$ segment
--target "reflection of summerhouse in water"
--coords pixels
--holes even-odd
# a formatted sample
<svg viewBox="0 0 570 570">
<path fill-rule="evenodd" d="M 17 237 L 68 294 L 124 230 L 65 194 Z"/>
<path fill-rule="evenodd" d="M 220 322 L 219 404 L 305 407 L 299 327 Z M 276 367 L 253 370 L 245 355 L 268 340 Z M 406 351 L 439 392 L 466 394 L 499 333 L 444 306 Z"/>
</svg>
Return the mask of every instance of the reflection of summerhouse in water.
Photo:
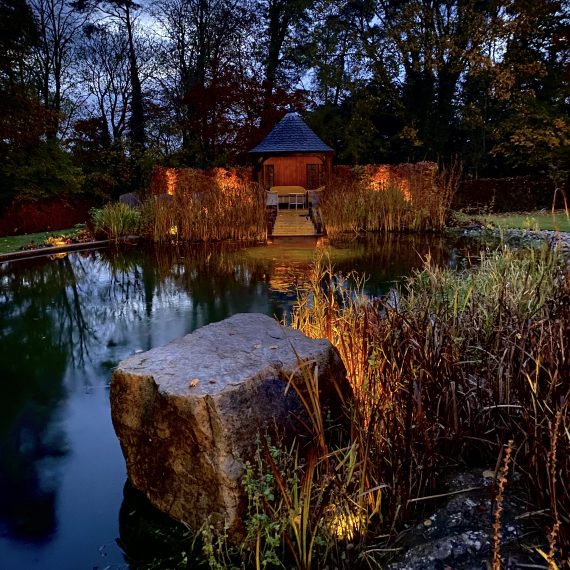
<svg viewBox="0 0 570 570">
<path fill-rule="evenodd" d="M 327 183 L 331 174 L 334 150 L 323 142 L 308 126 L 297 112 L 288 112 L 277 124 L 261 143 L 248 152 L 254 160 L 253 178 L 268 190 L 274 189 L 278 194 L 281 202 L 284 195 L 302 191 L 319 189 Z"/>
</svg>

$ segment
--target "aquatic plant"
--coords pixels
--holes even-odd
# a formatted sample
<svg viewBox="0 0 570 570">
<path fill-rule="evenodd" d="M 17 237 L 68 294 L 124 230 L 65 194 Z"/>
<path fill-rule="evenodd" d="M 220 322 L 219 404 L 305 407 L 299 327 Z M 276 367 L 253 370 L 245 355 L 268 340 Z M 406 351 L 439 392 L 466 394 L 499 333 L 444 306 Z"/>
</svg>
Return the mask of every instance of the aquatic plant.
<svg viewBox="0 0 570 570">
<path fill-rule="evenodd" d="M 249 241 L 264 240 L 266 236 L 265 192 L 256 184 L 235 176 L 226 176 L 222 171 L 211 176 L 189 169 L 184 171 L 184 177 L 178 181 L 176 192 L 170 196 L 166 194 L 149 197 L 143 205 L 142 213 L 144 234 L 155 242 L 160 243 L 232 240 Z"/>
<path fill-rule="evenodd" d="M 566 264 L 549 251 L 512 251 L 506 249 L 484 254 L 476 266 L 457 271 L 434 267 L 429 260 L 399 288 L 382 300 L 365 297 L 362 279 L 355 275 L 341 276 L 322 258 L 315 262 L 311 283 L 300 292 L 291 323 L 310 337 L 329 339 L 341 355 L 353 393 L 347 401 L 345 431 L 330 423 L 320 404 L 318 377 L 309 363 L 299 361 L 299 372 L 289 379 L 289 389 L 295 390 L 305 405 L 307 434 L 288 447 L 261 435 L 256 456 L 247 466 L 244 484 L 250 500 L 246 537 L 241 548 L 241 565 L 249 567 L 346 568 L 382 566 L 393 540 L 442 489 L 438 486 L 446 472 L 467 463 L 504 465 L 499 474 L 494 515 L 488 513 L 494 567 L 500 567 L 501 516 L 509 469 L 518 474 L 538 515 L 536 522 L 543 523 L 543 540 L 536 548 L 553 569 L 569 556 L 570 475 L 570 364 L 568 360 L 570 332 L 570 278 Z"/>
<path fill-rule="evenodd" d="M 101 208 L 95 208 L 91 209 L 90 214 L 95 234 L 102 233 L 109 239 L 115 241 L 130 235 L 137 235 L 140 229 L 141 220 L 141 216 L 139 211 L 125 204 L 117 202 L 118 203 L 109 203 Z"/>
<path fill-rule="evenodd" d="M 480 265 L 460 272 L 432 267 L 429 263 L 409 279 L 404 287 L 384 300 L 368 300 L 359 286 L 352 288 L 330 268 L 317 263 L 311 288 L 299 297 L 292 324 L 310 336 L 329 339 L 339 350 L 355 395 L 351 411 L 352 443 L 358 455 L 359 476 L 364 492 L 384 488 L 382 496 L 360 507 L 366 509 L 365 521 L 376 521 L 376 532 L 389 533 L 414 516 L 417 501 L 437 491 L 437 483 L 444 471 L 466 459 L 489 462 L 507 440 L 514 440 L 515 467 L 528 485 L 530 498 L 549 515 L 549 559 L 568 557 L 570 542 L 566 522 L 570 516 L 569 476 L 570 472 L 570 447 L 568 403 L 570 399 L 570 364 L 568 360 L 570 332 L 570 278 L 564 265 L 551 252 L 516 252 L 506 250 L 484 255 Z M 375 526 L 359 526 L 361 534 Z"/>
<path fill-rule="evenodd" d="M 332 237 L 349 232 L 372 231 L 424 231 L 439 230 L 443 228 L 452 199 L 461 178 L 461 163 L 456 161 L 438 171 L 433 163 L 426 163 L 432 167 L 426 168 L 406 169 L 397 176 L 390 176 L 382 172 L 382 168 L 367 167 L 353 177 L 341 176 L 333 177 L 323 192 L 320 207 L 328 235 Z M 392 167 L 390 174 L 399 174 L 391 171 L 399 167 Z"/>
</svg>

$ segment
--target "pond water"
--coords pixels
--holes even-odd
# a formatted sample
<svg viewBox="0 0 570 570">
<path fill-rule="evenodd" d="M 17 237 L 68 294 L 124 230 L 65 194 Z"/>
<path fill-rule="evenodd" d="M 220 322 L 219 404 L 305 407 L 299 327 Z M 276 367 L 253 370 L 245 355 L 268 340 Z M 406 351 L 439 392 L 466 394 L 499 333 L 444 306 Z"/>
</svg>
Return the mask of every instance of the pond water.
<svg viewBox="0 0 570 570">
<path fill-rule="evenodd" d="M 429 252 L 435 263 L 453 265 L 466 255 L 468 244 L 442 238 L 378 236 L 332 244 L 312 239 L 280 239 L 269 245 L 246 247 L 226 244 L 159 251 L 134 247 L 125 251 L 102 250 L 0 263 L 0 569 L 97 569 L 129 568 L 119 544 L 123 544 L 119 522 L 126 476 L 124 461 L 111 422 L 108 390 L 113 367 L 129 354 L 162 345 L 199 327 L 239 312 L 259 312 L 280 318 L 293 306 L 296 285 L 307 279 L 316 250 L 327 249 L 336 269 L 345 272 L 353 270 L 369 275 L 365 290 L 375 296 L 385 293 L 399 279 L 411 272 Z"/>
</svg>

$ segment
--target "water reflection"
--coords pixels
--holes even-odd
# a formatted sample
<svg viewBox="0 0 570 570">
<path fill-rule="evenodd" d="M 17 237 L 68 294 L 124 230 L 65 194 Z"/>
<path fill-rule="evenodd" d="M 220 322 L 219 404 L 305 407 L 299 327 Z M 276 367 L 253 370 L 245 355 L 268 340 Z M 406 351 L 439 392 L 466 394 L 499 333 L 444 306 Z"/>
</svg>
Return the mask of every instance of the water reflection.
<svg viewBox="0 0 570 570">
<path fill-rule="evenodd" d="M 69 360 L 75 364 L 75 351 L 68 348 L 79 342 L 79 355 L 83 356 L 85 322 L 82 317 L 74 269 L 66 258 L 55 262 L 31 262 L 15 274 L 2 266 L 0 300 L 0 387 L 2 391 L 0 424 L 0 532 L 5 525 L 8 533 L 20 539 L 38 541 L 47 540 L 56 528 L 54 508 L 59 476 L 57 465 L 67 453 L 65 434 L 59 422 L 60 405 L 67 395 L 62 381 Z"/>
<path fill-rule="evenodd" d="M 119 448 L 112 432 L 106 392 L 112 367 L 135 350 L 148 350 L 202 326 L 239 312 L 260 312 L 281 318 L 291 307 L 296 296 L 295 287 L 310 278 L 311 264 L 318 250 L 327 250 L 336 268 L 344 272 L 355 270 L 368 274 L 366 289 L 371 296 L 386 293 L 395 281 L 421 265 L 428 253 L 436 264 L 455 263 L 466 254 L 467 245 L 415 236 L 389 235 L 333 242 L 310 239 L 280 239 L 269 245 L 245 247 L 229 244 L 207 247 L 89 251 L 50 260 L 46 258 L 0 264 L 0 492 L 0 557 L 4 568 L 56 568 L 97 566 L 101 544 L 113 544 L 118 534 L 118 516 L 125 475 Z M 120 551 L 110 548 L 117 564 L 122 561 Z"/>
</svg>

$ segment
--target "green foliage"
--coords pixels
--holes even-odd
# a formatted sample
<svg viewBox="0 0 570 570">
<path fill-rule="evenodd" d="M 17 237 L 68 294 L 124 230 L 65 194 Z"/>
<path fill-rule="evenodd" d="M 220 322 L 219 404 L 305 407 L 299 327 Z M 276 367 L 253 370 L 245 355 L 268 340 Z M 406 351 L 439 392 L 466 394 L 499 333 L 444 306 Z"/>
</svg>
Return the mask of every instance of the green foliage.
<svg viewBox="0 0 570 570">
<path fill-rule="evenodd" d="M 94 226 L 94 230 L 95 234 L 101 232 L 105 234 L 108 239 L 116 241 L 121 238 L 133 235 L 138 235 L 141 225 L 141 214 L 139 210 L 130 207 L 122 203 L 110 203 L 99 209 L 92 208 L 91 213 L 91 219 Z"/>
<path fill-rule="evenodd" d="M 227 541 L 227 526 L 221 531 L 207 521 L 199 531 L 199 535 L 202 541 L 201 547 L 203 556 L 209 567 L 213 570 L 237 570 L 238 566 L 233 565 L 233 561 L 236 557 L 236 553 L 234 549 L 230 548 Z M 184 562 L 188 563 L 187 558 Z"/>
<path fill-rule="evenodd" d="M 125 141 L 119 140 L 111 141 L 103 120 L 93 118 L 79 121 L 74 126 L 73 133 L 71 138 L 73 159 L 76 165 L 80 165 L 84 174 L 83 191 L 106 200 L 110 199 L 117 200 L 122 193 L 132 192 L 143 193 L 147 187 L 152 167 L 159 160 L 155 148 L 150 148 L 143 150 L 139 148 L 130 148 Z"/>
<path fill-rule="evenodd" d="M 285 522 L 282 517 L 270 516 L 267 507 L 271 505 L 272 514 L 276 514 L 276 507 L 278 500 L 275 478 L 267 464 L 263 459 L 261 442 L 259 439 L 253 463 L 246 462 L 243 484 L 248 497 L 248 513 L 246 521 L 246 527 L 247 535 L 244 543 L 251 547 L 254 547 L 256 568 L 277 567 L 283 567 L 283 541 L 282 537 Z M 274 462 L 281 464 L 284 456 L 287 460 L 291 457 L 286 451 L 271 445 L 271 441 L 267 439 L 266 448 L 270 453 Z"/>
<path fill-rule="evenodd" d="M 80 191 L 83 178 L 81 170 L 73 165 L 70 155 L 62 149 L 58 141 L 54 139 L 48 139 L 29 146 L 22 152 L 11 152 L 0 167 L 0 177 L 6 181 L 11 193 L 21 199 L 31 201 L 63 194 L 74 194 Z"/>
<path fill-rule="evenodd" d="M 568 176 L 570 161 L 570 122 L 567 117 L 560 115 L 555 108 L 548 108 L 543 105 L 539 108 L 534 104 L 521 107 L 498 127 L 498 143 L 493 147 L 491 154 L 495 156 L 503 156 L 511 164 L 516 167 L 525 166 L 537 167 L 548 174 L 559 184 L 563 184 Z"/>
</svg>

